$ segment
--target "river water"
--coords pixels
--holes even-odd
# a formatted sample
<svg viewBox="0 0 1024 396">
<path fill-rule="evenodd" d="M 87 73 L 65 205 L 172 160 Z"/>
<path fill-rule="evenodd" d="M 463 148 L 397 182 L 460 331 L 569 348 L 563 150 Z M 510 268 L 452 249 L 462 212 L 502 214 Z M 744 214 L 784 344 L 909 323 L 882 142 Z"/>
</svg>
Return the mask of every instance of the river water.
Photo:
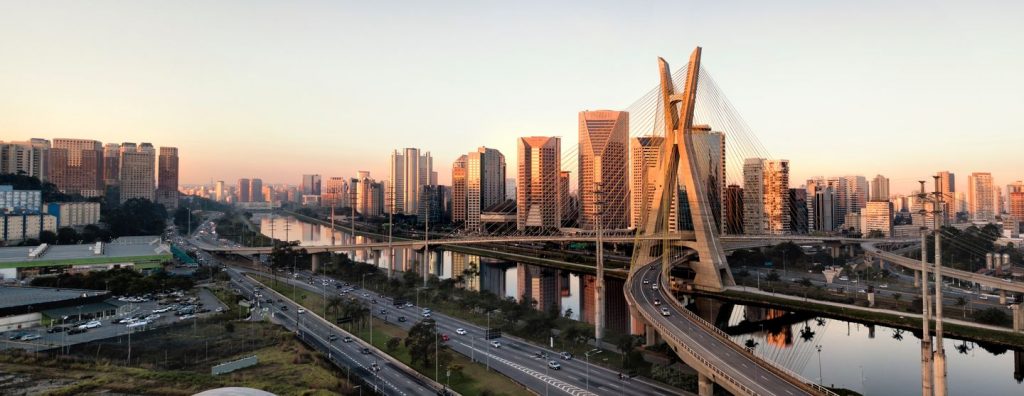
<svg viewBox="0 0 1024 396">
<path fill-rule="evenodd" d="M 751 344 L 755 353 L 802 375 L 807 379 L 853 390 L 866 395 L 920 395 L 920 337 L 910 331 L 764 308 L 736 305 L 713 299 L 702 298 L 690 302 L 691 309 L 727 332 L 733 340 L 742 345 Z M 467 288 L 516 299 L 528 294 L 543 310 L 554 305 L 574 319 L 592 318 L 594 277 L 588 274 L 454 252 L 440 248 L 432 252 L 425 271 L 444 280 L 463 275 Z M 947 338 L 944 343 L 947 357 L 949 395 L 997 396 L 995 395 L 1024 395 L 1024 352 Z M 351 234 L 298 220 L 292 217 L 264 216 L 257 219 L 263 234 L 281 239 L 297 240 L 304 246 L 353 243 Z M 423 274 L 423 253 L 407 248 L 395 248 L 394 267 L 386 252 L 360 251 L 349 254 L 354 260 L 397 271 L 412 271 Z M 625 332 L 628 320 L 623 296 L 609 293 L 608 299 L 609 328 Z M 608 290 L 621 289 L 622 281 L 609 279 Z M 368 238 L 356 236 L 355 243 L 370 242 Z M 476 272 L 463 272 L 476 267 Z"/>
</svg>

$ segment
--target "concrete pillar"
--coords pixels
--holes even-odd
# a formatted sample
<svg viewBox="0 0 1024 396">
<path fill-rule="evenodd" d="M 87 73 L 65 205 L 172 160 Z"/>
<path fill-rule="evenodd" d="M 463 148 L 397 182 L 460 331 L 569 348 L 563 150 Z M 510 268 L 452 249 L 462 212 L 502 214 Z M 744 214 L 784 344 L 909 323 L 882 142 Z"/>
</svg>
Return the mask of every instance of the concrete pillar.
<svg viewBox="0 0 1024 396">
<path fill-rule="evenodd" d="M 645 326 L 645 346 L 649 347 L 653 346 L 657 344 L 657 338 L 658 338 L 656 330 L 649 324 Z"/>
<path fill-rule="evenodd" d="M 1005 305 L 1007 304 L 1007 300 L 1006 291 L 1004 290 L 1000 290 L 999 293 L 999 301 L 1000 305 Z"/>
<path fill-rule="evenodd" d="M 1012 314 L 1012 318 L 1013 330 L 1017 332 L 1024 332 L 1024 313 L 1022 313 L 1021 304 L 1013 304 L 1011 307 Z"/>
<path fill-rule="evenodd" d="M 830 249 L 832 258 L 838 258 L 840 254 L 840 246 L 831 246 Z"/>
<path fill-rule="evenodd" d="M 870 307 L 874 307 L 875 305 L 875 293 L 873 292 L 869 293 L 867 293 L 868 305 Z"/>
<path fill-rule="evenodd" d="M 320 255 L 318 254 L 315 254 L 311 255 L 312 264 L 311 268 L 311 272 L 316 273 L 319 271 L 320 263 Z"/>
<path fill-rule="evenodd" d="M 712 378 L 703 374 L 704 373 L 698 373 L 698 396 L 713 396 L 714 383 Z"/>
<path fill-rule="evenodd" d="M 989 270 L 993 269 L 993 254 L 991 253 L 987 253 L 986 256 L 986 269 L 990 269 Z"/>
<path fill-rule="evenodd" d="M 917 270 L 915 270 L 914 272 L 913 270 L 914 276 L 914 287 L 920 287 L 921 279 L 920 280 L 921 272 Z"/>
<path fill-rule="evenodd" d="M 933 357 L 933 365 L 934 369 L 933 374 L 934 381 L 933 382 L 933 387 L 934 395 L 939 396 L 947 396 L 946 382 L 947 383 L 946 377 L 947 373 L 944 349 L 937 347 Z"/>
</svg>

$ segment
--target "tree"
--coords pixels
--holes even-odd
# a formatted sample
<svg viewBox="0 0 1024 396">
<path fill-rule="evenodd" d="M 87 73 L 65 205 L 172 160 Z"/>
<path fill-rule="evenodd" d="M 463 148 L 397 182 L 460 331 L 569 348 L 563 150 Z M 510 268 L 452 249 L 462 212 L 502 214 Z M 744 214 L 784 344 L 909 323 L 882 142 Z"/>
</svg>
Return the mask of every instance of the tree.
<svg viewBox="0 0 1024 396">
<path fill-rule="evenodd" d="M 766 280 L 772 282 L 781 280 L 780 279 L 780 275 L 773 268 L 766 276 Z"/>
<path fill-rule="evenodd" d="M 108 224 L 112 235 L 117 236 L 160 235 L 166 227 L 167 210 L 162 204 L 154 203 L 148 199 L 134 198 L 128 200 L 116 208 L 110 209 L 102 216 L 104 222 Z"/>
<path fill-rule="evenodd" d="M 80 238 L 76 230 L 67 226 L 62 228 L 58 229 L 57 236 L 57 243 L 61 245 L 65 245 L 74 244 L 79 242 Z"/>
<path fill-rule="evenodd" d="M 49 230 L 45 230 L 40 232 L 38 240 L 39 243 L 45 243 L 49 245 L 53 245 L 57 244 L 58 239 L 57 234 Z"/>
<path fill-rule="evenodd" d="M 386 343 L 386 349 L 390 352 L 394 352 L 399 347 L 401 343 L 401 339 L 398 337 L 391 337 Z"/>
<path fill-rule="evenodd" d="M 871 239 L 878 239 L 885 238 L 885 234 L 880 230 L 876 229 L 871 229 L 864 237 L 864 238 Z"/>
<path fill-rule="evenodd" d="M 1010 322 L 1009 316 L 1002 310 L 998 308 L 986 308 L 988 309 L 979 310 L 974 313 L 974 317 L 977 322 L 985 324 L 1001 326 L 1007 326 Z"/>
<path fill-rule="evenodd" d="M 444 344 L 439 342 L 436 330 L 435 322 L 431 320 L 425 320 L 419 322 L 410 329 L 404 342 L 405 347 L 409 350 L 412 365 L 419 361 L 423 367 L 431 366 L 434 362 L 435 348 L 442 348 Z M 441 352 L 437 351 L 438 355 Z"/>
<path fill-rule="evenodd" d="M 197 227 L 202 221 L 196 216 L 195 216 L 189 208 L 182 206 L 177 209 L 174 213 L 174 223 L 180 233 L 185 234 L 190 231 L 188 226 Z"/>
</svg>

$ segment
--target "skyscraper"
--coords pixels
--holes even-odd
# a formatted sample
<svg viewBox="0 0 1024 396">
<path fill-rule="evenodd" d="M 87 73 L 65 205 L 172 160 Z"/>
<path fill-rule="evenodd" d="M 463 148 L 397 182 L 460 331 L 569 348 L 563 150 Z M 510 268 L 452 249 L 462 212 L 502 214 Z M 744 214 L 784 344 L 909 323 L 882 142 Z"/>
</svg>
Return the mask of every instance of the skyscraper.
<svg viewBox="0 0 1024 396">
<path fill-rule="evenodd" d="M 250 190 L 249 194 L 250 202 L 265 202 L 265 197 L 263 193 L 263 186 L 261 178 L 252 178 L 250 181 Z"/>
<path fill-rule="evenodd" d="M 771 160 L 760 158 L 747 158 L 744 163 L 744 232 L 749 235 L 761 235 L 766 234 L 779 235 L 791 232 L 789 200 L 789 160 Z"/>
<path fill-rule="evenodd" d="M 1008 212 L 1011 218 L 1019 222 L 1024 222 L 1024 191 L 1014 191 L 1009 193 L 1009 205 Z"/>
<path fill-rule="evenodd" d="M 939 184 L 939 190 L 941 194 L 943 203 L 943 218 L 946 223 L 950 223 L 956 219 L 956 213 L 960 211 L 955 185 L 955 175 L 948 171 L 941 171 L 937 173 Z"/>
<path fill-rule="evenodd" d="M 498 150 L 481 147 L 476 151 L 467 154 L 466 171 L 466 195 L 465 208 L 466 217 L 465 222 L 467 231 L 480 232 L 480 214 L 483 209 L 504 201 L 506 169 L 505 158 Z M 463 205 L 460 201 L 454 205 Z"/>
<path fill-rule="evenodd" d="M 226 197 L 225 190 L 225 184 L 223 180 L 218 180 L 215 185 L 215 198 L 217 202 L 224 202 Z"/>
<path fill-rule="evenodd" d="M 870 191 L 870 201 L 887 201 L 890 199 L 889 186 L 889 179 L 881 175 L 877 175 L 871 180 Z"/>
<path fill-rule="evenodd" d="M 60 191 L 69 194 L 80 194 L 87 197 L 93 197 L 100 196 L 104 190 L 103 183 L 103 148 L 100 142 L 93 140 L 57 138 L 53 140 L 53 145 L 50 151 L 51 155 L 50 166 L 50 181 L 55 184 Z"/>
<path fill-rule="evenodd" d="M 715 132 L 707 125 L 693 125 L 692 130 L 692 141 L 694 146 L 696 170 L 702 179 L 706 196 L 702 198 L 707 201 L 717 228 L 715 232 L 721 232 L 724 207 L 724 196 L 726 177 L 726 154 L 725 135 L 720 132 Z M 690 212 L 686 210 L 687 217 L 680 221 L 692 225 L 692 221 L 688 216 Z M 683 216 L 682 210 L 679 216 Z"/>
<path fill-rule="evenodd" d="M 0 141 L 0 173 L 19 174 L 38 178 L 42 181 L 47 181 L 49 175 L 50 153 L 51 143 L 47 140 L 34 138 L 29 141 L 17 142 L 5 142 Z"/>
<path fill-rule="evenodd" d="M 359 171 L 357 178 L 352 178 L 348 188 L 355 193 L 355 207 L 356 211 L 364 216 L 380 216 L 383 212 L 384 200 L 383 185 L 370 178 L 370 172 L 366 171 Z"/>
<path fill-rule="evenodd" d="M 158 183 L 156 192 L 157 202 L 163 204 L 167 209 L 172 210 L 177 208 L 178 204 L 179 162 L 178 149 L 174 147 L 162 147 L 159 149 L 158 166 Z"/>
<path fill-rule="evenodd" d="M 431 152 L 422 153 L 418 148 L 406 148 L 400 153 L 397 149 L 392 153 L 390 163 L 391 171 L 388 188 L 390 195 L 388 208 L 393 207 L 397 213 L 413 215 L 417 213 L 419 200 L 418 196 L 423 186 L 436 184 L 436 174 L 433 170 Z"/>
<path fill-rule="evenodd" d="M 458 223 L 466 221 L 466 209 L 467 169 L 468 155 L 462 155 L 453 163 L 452 170 L 452 222 Z"/>
<path fill-rule="evenodd" d="M 861 210 L 866 207 L 866 204 L 869 198 L 869 184 L 867 180 L 864 176 L 845 176 L 847 192 L 846 196 L 847 202 L 847 214 L 852 213 L 860 213 Z"/>
<path fill-rule="evenodd" d="M 251 198 L 250 195 L 251 191 L 250 186 L 250 180 L 247 178 L 241 178 L 238 180 L 237 191 L 238 196 L 237 202 L 251 202 Z"/>
<path fill-rule="evenodd" d="M 894 210 L 891 202 L 887 201 L 876 201 L 874 200 L 867 203 L 867 205 L 861 213 L 861 232 L 866 236 L 873 231 L 881 232 L 883 238 L 887 238 L 892 236 L 893 228 Z"/>
<path fill-rule="evenodd" d="M 743 203 L 743 189 L 738 185 L 732 184 L 727 186 L 725 204 L 726 211 L 725 220 L 725 233 L 732 235 L 741 235 L 744 233 L 743 224 L 743 214 L 744 210 Z"/>
<path fill-rule="evenodd" d="M 138 145 L 126 142 L 121 145 L 120 154 L 120 202 L 123 203 L 129 199 L 138 198 L 155 201 L 155 177 L 156 151 L 150 143 L 142 143 Z"/>
<path fill-rule="evenodd" d="M 808 232 L 820 232 L 827 233 L 835 230 L 837 223 L 837 207 L 836 203 L 837 199 L 835 190 L 821 177 L 807 180 L 806 188 L 808 211 Z"/>
<path fill-rule="evenodd" d="M 808 225 L 808 202 L 806 190 L 801 188 L 789 188 L 790 221 L 792 234 L 805 234 L 809 232 Z"/>
<path fill-rule="evenodd" d="M 658 158 L 664 141 L 664 137 L 652 136 L 643 136 L 630 139 L 630 146 L 630 226 L 636 228 L 643 227 L 646 217 L 643 211 L 652 207 L 655 191 L 655 182 L 660 176 L 652 173 L 656 172 Z M 669 230 L 677 230 L 678 186 L 669 187 L 672 192 L 669 209 Z"/>
<path fill-rule="evenodd" d="M 303 195 L 321 195 L 321 175 L 317 174 L 304 174 L 302 177 L 301 189 Z"/>
<path fill-rule="evenodd" d="M 116 143 L 109 143 L 103 146 L 103 170 L 104 172 L 103 181 L 106 186 L 110 186 L 117 185 L 120 180 L 120 145 Z"/>
<path fill-rule="evenodd" d="M 350 189 L 348 180 L 343 177 L 330 177 L 324 182 L 322 194 L 322 202 L 324 206 L 343 207 L 349 207 L 352 196 L 355 192 Z"/>
<path fill-rule="evenodd" d="M 570 193 L 570 171 L 560 171 L 558 182 L 559 187 L 558 200 L 558 215 L 561 225 L 564 227 L 570 226 L 569 222 L 575 218 Z"/>
<path fill-rule="evenodd" d="M 517 212 L 517 229 L 535 228 L 548 229 L 559 227 L 560 221 L 558 207 L 558 180 L 560 172 L 560 137 L 524 137 L 518 139 Z"/>
<path fill-rule="evenodd" d="M 620 111 L 599 110 L 579 112 L 579 161 L 578 188 L 581 204 L 580 227 L 584 229 L 596 229 L 599 206 L 601 210 L 600 218 L 605 229 L 623 229 L 628 227 L 627 208 L 628 204 L 627 167 L 627 148 L 629 136 L 629 113 Z"/>
<path fill-rule="evenodd" d="M 967 189 L 968 212 L 972 221 L 989 222 L 995 221 L 996 214 L 996 201 L 994 183 L 990 172 L 975 172 L 968 176 Z"/>
</svg>

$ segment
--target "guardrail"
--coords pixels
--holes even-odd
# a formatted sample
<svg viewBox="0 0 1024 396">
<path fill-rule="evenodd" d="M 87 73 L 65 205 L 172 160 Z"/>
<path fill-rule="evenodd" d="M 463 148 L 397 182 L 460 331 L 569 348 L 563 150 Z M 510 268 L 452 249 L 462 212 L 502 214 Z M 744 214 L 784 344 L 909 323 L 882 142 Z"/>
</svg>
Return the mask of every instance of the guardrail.
<svg viewBox="0 0 1024 396">
<path fill-rule="evenodd" d="M 772 372 L 781 378 L 785 376 L 791 377 L 796 382 L 791 382 L 812 392 L 816 392 L 829 396 L 840 396 L 829 389 L 814 383 L 806 381 L 802 376 L 784 367 L 778 365 L 753 353 L 734 342 L 725 332 L 686 308 L 669 292 L 669 297 L 668 299 L 670 304 L 689 319 L 711 333 L 737 352 L 746 355 L 761 366 L 766 369 Z M 663 276 L 660 281 L 662 290 L 668 291 L 666 280 Z"/>
<path fill-rule="evenodd" d="M 727 381 L 736 390 L 742 394 L 754 396 L 759 394 L 745 385 L 744 385 L 702 356 L 675 335 L 676 334 L 662 324 L 655 320 L 649 320 L 647 321 L 656 327 L 664 337 L 672 339 L 673 343 L 684 349 L 690 357 L 694 359 L 715 374 L 716 383 L 719 379 Z M 638 311 L 643 312 L 648 312 L 640 307 L 632 293 L 626 293 L 626 297 L 633 306 L 638 307 Z M 632 279 L 628 279 L 626 284 L 631 285 Z M 629 278 L 633 278 L 633 273 L 631 273 Z"/>
</svg>

